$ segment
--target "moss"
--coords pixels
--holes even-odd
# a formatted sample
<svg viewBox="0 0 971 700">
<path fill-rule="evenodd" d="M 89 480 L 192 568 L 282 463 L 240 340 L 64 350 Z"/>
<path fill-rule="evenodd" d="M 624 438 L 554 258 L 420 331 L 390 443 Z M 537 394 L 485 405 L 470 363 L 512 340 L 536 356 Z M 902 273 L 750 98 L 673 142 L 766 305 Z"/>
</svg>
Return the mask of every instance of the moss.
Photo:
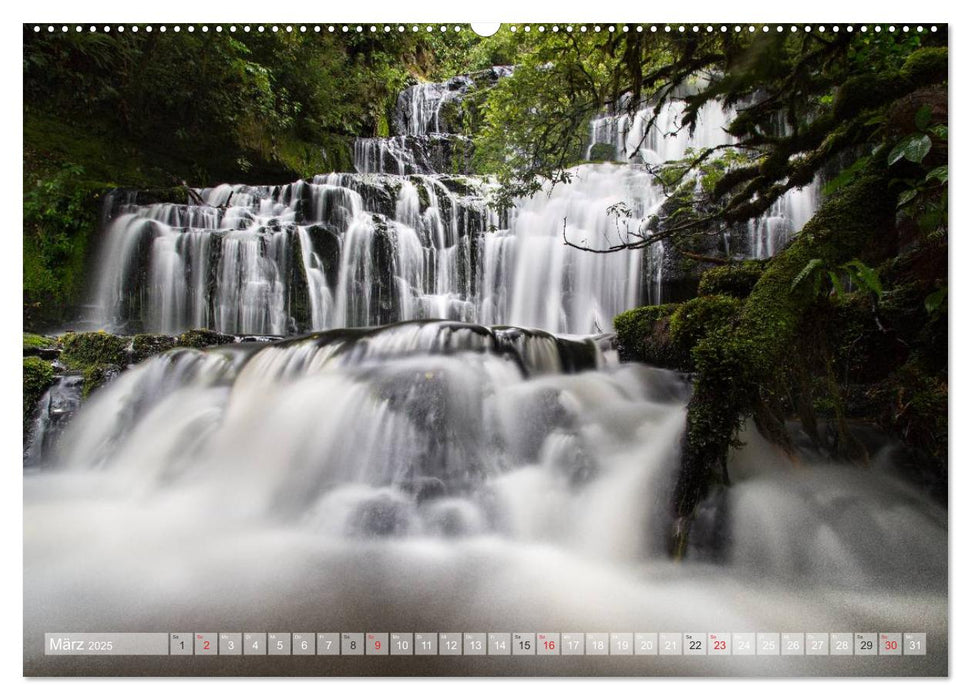
<svg viewBox="0 0 971 700">
<path fill-rule="evenodd" d="M 924 47 L 915 51 L 908 56 L 900 71 L 900 77 L 914 87 L 942 82 L 947 79 L 948 69 L 948 47 Z"/>
<path fill-rule="evenodd" d="M 430 196 L 424 182 L 420 178 L 412 177 L 411 180 L 417 190 L 420 206 L 420 211 L 423 212 L 430 206 Z"/>
<path fill-rule="evenodd" d="M 767 266 L 765 262 L 752 260 L 736 264 L 732 264 L 714 267 L 706 271 L 701 275 L 698 291 L 699 295 L 726 295 L 743 299 L 749 296 Z"/>
<path fill-rule="evenodd" d="M 36 334 L 28 333 L 23 333 L 23 351 L 25 355 L 38 350 L 55 349 L 58 343 L 56 339 Z"/>
<path fill-rule="evenodd" d="M 69 333 L 60 338 L 62 349 L 61 359 L 68 368 L 82 371 L 94 365 L 105 365 L 124 366 L 129 363 L 129 338 L 110 334 L 103 331 L 95 332 Z"/>
<path fill-rule="evenodd" d="M 140 334 L 134 336 L 132 340 L 132 362 L 140 362 L 150 357 L 166 351 L 176 346 L 176 338 L 171 336 L 158 334 Z"/>
<path fill-rule="evenodd" d="M 673 343 L 670 333 L 670 323 L 671 317 L 678 307 L 677 303 L 664 305 L 639 307 L 620 314 L 613 320 L 617 335 L 619 353 L 622 361 L 637 361 L 668 368 L 678 368 L 687 364 L 688 358 Z"/>
<path fill-rule="evenodd" d="M 37 357 L 25 357 L 23 361 L 23 417 L 25 430 L 38 402 L 48 388 L 54 383 L 54 373 L 52 365 L 48 362 Z"/>
<path fill-rule="evenodd" d="M 695 368 L 690 356 L 695 347 L 710 333 L 728 326 L 736 320 L 742 307 L 742 302 L 734 297 L 717 295 L 697 297 L 680 305 L 670 318 L 670 337 L 679 354 L 688 359 L 680 368 L 689 371 Z"/>
<path fill-rule="evenodd" d="M 289 135 L 278 139 L 273 153 L 269 157 L 270 161 L 277 160 L 289 170 L 300 177 L 308 179 L 317 174 L 332 172 L 344 172 L 353 171 L 353 157 L 347 138 L 331 134 L 324 134 L 312 142 L 303 140 L 293 135 Z"/>
<path fill-rule="evenodd" d="M 121 373 L 123 368 L 121 366 L 112 364 L 95 364 L 84 367 L 83 374 L 84 380 L 82 386 L 82 397 L 86 399 L 90 396 L 92 392 L 107 383 Z"/>
<path fill-rule="evenodd" d="M 235 342 L 235 337 L 206 329 L 194 329 L 185 332 L 179 336 L 177 345 L 181 347 L 202 348 L 215 345 L 227 344 Z"/>
</svg>

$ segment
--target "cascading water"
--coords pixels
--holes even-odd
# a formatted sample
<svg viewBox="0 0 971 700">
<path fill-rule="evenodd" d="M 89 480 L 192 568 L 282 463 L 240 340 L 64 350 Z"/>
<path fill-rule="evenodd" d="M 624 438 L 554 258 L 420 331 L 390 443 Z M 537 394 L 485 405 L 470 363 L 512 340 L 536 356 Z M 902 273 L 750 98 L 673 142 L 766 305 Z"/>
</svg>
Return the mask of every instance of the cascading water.
<svg viewBox="0 0 971 700">
<path fill-rule="evenodd" d="M 690 554 L 687 562 L 673 566 L 664 551 L 671 515 L 669 505 L 690 385 L 670 371 L 611 363 L 594 339 L 567 339 L 536 331 L 429 320 L 373 329 L 337 330 L 274 343 L 171 350 L 128 371 L 93 397 L 66 430 L 53 463 L 25 481 L 25 616 L 27 629 L 139 630 L 174 627 L 470 630 L 515 629 L 916 629 L 941 635 L 946 628 L 946 515 L 892 475 L 888 453 L 868 472 L 806 460 L 797 471 L 754 435 L 730 466 L 737 480 L 723 513 L 725 542 L 718 566 Z M 724 667 L 721 672 L 765 672 L 770 662 L 760 656 Z M 840 667 L 795 659 L 788 671 L 838 673 Z M 589 658 L 575 666 L 586 673 L 626 672 Z M 699 672 L 662 659 L 650 668 L 660 672 Z M 443 672 L 437 657 L 420 668 Z M 28 665 L 45 663 L 28 651 Z"/>
<path fill-rule="evenodd" d="M 727 109 L 714 102 L 707 102 L 700 108 L 692 132 L 682 126 L 682 104 L 677 100 L 666 101 L 656 113 L 653 104 L 632 111 L 628 102 L 621 100 L 615 110 L 591 120 L 587 158 L 593 158 L 596 149 L 606 149 L 608 157 L 616 161 L 654 166 L 683 159 L 704 149 L 729 145 L 735 142 L 725 128 L 737 115 L 734 109 Z M 808 186 L 788 191 L 764 215 L 749 222 L 738 245 L 727 239 L 725 253 L 737 252 L 749 258 L 768 258 L 783 248 L 814 214 L 821 196 L 821 183 L 818 178 Z M 778 128 L 783 134 L 787 128 L 781 119 Z M 656 265 L 659 261 L 658 251 L 653 251 Z"/>
<path fill-rule="evenodd" d="M 641 255 L 635 251 L 608 256 L 590 255 L 563 245 L 563 235 L 576 244 L 597 247 L 615 243 L 664 200 L 646 172 L 607 165 L 589 165 L 578 167 L 574 180 L 545 195 L 521 202 L 507 215 L 488 206 L 489 183 L 440 176 L 330 175 L 282 187 L 223 186 L 202 192 L 206 205 L 124 205 L 107 230 L 98 295 L 102 327 L 172 333 L 203 326 L 229 334 L 287 335 L 300 331 L 379 324 L 403 320 L 434 318 L 532 326 L 556 332 L 585 333 L 611 330 L 613 316 L 637 304 L 641 297 Z M 618 219 L 606 210 L 620 198 L 626 199 L 631 213 Z M 550 264 L 537 271 L 534 259 L 546 259 Z"/>
<path fill-rule="evenodd" d="M 576 167 L 573 181 L 516 203 L 508 213 L 489 206 L 492 184 L 479 178 L 435 174 L 451 164 L 446 156 L 430 158 L 434 144 L 458 137 L 436 131 L 451 128 L 446 113 L 454 112 L 473 80 L 465 77 L 448 83 L 415 85 L 401 92 L 395 122 L 401 135 L 384 139 L 359 139 L 355 145 L 359 174 L 334 174 L 279 187 L 221 186 L 200 192 L 205 205 L 111 203 L 113 216 L 105 235 L 96 304 L 98 327 L 173 333 L 198 326 L 235 334 L 289 335 L 314 330 L 429 318 L 534 326 L 555 332 L 586 333 L 610 330 L 613 316 L 642 302 L 661 303 L 673 264 L 660 241 L 646 250 L 598 256 L 564 246 L 564 237 L 578 245 L 599 250 L 632 238 L 625 233 L 661 207 L 665 195 L 644 166 L 684 158 L 690 151 L 731 142 L 723 128 L 734 115 L 711 103 L 703 107 L 692 135 L 680 127 L 681 108 L 676 100 L 663 106 L 653 129 L 645 128 L 653 108 L 602 116 L 591 121 L 590 150 L 606 143 L 616 159 L 634 161 L 634 166 L 605 163 Z M 772 256 L 810 218 L 818 203 L 817 184 L 787 194 L 733 242 L 731 233 L 724 238 L 725 252 L 760 258 Z M 608 214 L 608 208 L 621 202 L 628 206 L 624 219 Z M 497 67 L 488 77 L 495 81 L 505 74 Z M 551 263 L 537 268 L 535 258 Z"/>
</svg>

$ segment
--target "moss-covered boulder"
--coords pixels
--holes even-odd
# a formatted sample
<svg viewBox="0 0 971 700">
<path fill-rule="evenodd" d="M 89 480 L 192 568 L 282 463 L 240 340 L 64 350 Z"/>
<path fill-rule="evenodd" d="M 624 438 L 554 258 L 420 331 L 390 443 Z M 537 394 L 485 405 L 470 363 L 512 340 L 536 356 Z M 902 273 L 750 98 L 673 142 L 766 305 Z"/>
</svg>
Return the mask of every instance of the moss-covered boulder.
<svg viewBox="0 0 971 700">
<path fill-rule="evenodd" d="M 70 369 L 81 372 L 85 378 L 81 394 L 86 398 L 96 389 L 118 374 L 132 359 L 130 348 L 131 339 L 124 336 L 117 336 L 101 331 L 96 332 L 68 333 L 60 338 L 62 351 L 60 360 Z"/>
<path fill-rule="evenodd" d="M 38 402 L 44 393 L 52 384 L 54 380 L 54 372 L 51 363 L 38 357 L 24 357 L 23 362 L 23 417 L 25 430 Z"/>
<path fill-rule="evenodd" d="M 131 354 L 132 362 L 136 363 L 175 347 L 177 342 L 176 337 L 160 334 L 138 334 L 133 337 Z"/>
<path fill-rule="evenodd" d="M 661 367 L 677 369 L 687 364 L 689 359 L 673 342 L 670 332 L 671 317 L 678 308 L 679 304 L 667 304 L 663 305 L 639 307 L 619 314 L 614 320 L 614 326 L 617 334 L 619 354 L 622 361 L 638 361 Z"/>
<path fill-rule="evenodd" d="M 747 261 L 715 267 L 704 272 L 699 279 L 698 295 L 725 295 L 743 299 L 749 296 L 765 269 L 766 262 L 762 261 Z"/>
<path fill-rule="evenodd" d="M 41 335 L 29 333 L 23 333 L 23 356 L 34 356 L 49 360 L 57 358 L 60 353 L 60 347 L 57 339 Z"/>
<path fill-rule="evenodd" d="M 110 365 L 123 366 L 128 364 L 130 360 L 129 345 L 130 341 L 129 337 L 112 335 L 103 331 L 94 332 L 68 333 L 61 337 L 60 341 L 62 348 L 61 360 L 68 368 L 82 371 L 94 365 Z"/>
<path fill-rule="evenodd" d="M 206 329 L 195 329 L 184 332 L 180 335 L 178 339 L 177 345 L 181 347 L 201 348 L 216 345 L 226 344 L 235 342 L 235 337 L 233 336 Z"/>
</svg>

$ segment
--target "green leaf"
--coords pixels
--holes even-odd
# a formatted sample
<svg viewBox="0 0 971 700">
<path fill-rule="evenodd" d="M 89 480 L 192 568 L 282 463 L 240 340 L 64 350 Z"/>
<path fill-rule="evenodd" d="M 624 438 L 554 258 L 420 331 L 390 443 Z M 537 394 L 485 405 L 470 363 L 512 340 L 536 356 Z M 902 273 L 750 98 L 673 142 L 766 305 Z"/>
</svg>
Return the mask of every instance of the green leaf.
<svg viewBox="0 0 971 700">
<path fill-rule="evenodd" d="M 876 294 L 882 294 L 883 290 L 878 273 L 872 268 L 858 260 L 852 260 L 842 266 L 851 276 L 856 284 Z"/>
<path fill-rule="evenodd" d="M 898 209 L 903 207 L 915 198 L 918 193 L 917 189 L 911 189 L 900 193 L 898 200 Z"/>
<path fill-rule="evenodd" d="M 855 174 L 863 168 L 869 162 L 869 157 L 865 156 L 858 159 L 848 167 L 843 170 L 835 177 L 826 184 L 823 189 L 823 195 L 828 196 L 833 194 L 848 184 L 853 181 Z"/>
<path fill-rule="evenodd" d="M 932 117 L 932 110 L 930 106 L 925 104 L 918 109 L 915 116 L 915 122 L 916 126 L 919 131 L 925 131 L 929 125 Z"/>
<path fill-rule="evenodd" d="M 931 148 L 931 138 L 925 134 L 913 134 L 896 145 L 892 150 L 888 156 L 888 165 L 892 165 L 900 160 L 904 158 L 915 163 L 920 163 L 929 152 Z"/>
<path fill-rule="evenodd" d="M 930 294 L 925 300 L 925 308 L 928 314 L 932 314 L 939 309 L 942 305 L 946 303 L 948 290 L 947 285 Z"/>
<path fill-rule="evenodd" d="M 942 140 L 948 140 L 948 127 L 945 125 L 938 125 L 930 128 L 928 131 L 933 135 Z"/>
<path fill-rule="evenodd" d="M 946 184 L 948 181 L 948 165 L 943 165 L 931 170 L 926 177 L 927 180 L 936 179 L 942 184 Z"/>
<path fill-rule="evenodd" d="M 828 275 L 833 289 L 833 292 L 838 299 L 842 299 L 843 295 L 843 291 L 842 284 L 840 280 L 838 275 L 833 271 L 828 271 Z"/>
<path fill-rule="evenodd" d="M 815 270 L 823 265 L 823 259 L 815 258 L 810 260 L 804 268 L 794 277 L 790 287 L 790 291 L 794 291 L 799 285 L 809 277 L 813 272 Z"/>
</svg>

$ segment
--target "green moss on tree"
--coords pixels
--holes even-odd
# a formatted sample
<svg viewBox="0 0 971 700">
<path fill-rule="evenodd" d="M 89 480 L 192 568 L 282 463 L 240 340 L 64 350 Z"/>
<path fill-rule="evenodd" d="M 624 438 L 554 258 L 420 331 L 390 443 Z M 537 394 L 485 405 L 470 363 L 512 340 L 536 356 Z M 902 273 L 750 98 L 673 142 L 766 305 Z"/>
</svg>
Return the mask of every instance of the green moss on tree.
<svg viewBox="0 0 971 700">
<path fill-rule="evenodd" d="M 702 273 L 699 283 L 698 295 L 726 295 L 744 299 L 749 295 L 763 273 L 766 265 L 765 261 L 745 261 L 743 262 L 714 267 Z"/>
<path fill-rule="evenodd" d="M 614 324 L 617 335 L 619 355 L 623 361 L 638 361 L 665 368 L 678 369 L 686 363 L 687 359 L 672 340 L 670 330 L 671 315 L 678 309 L 678 304 L 661 305 L 641 307 L 624 312 L 615 317 Z"/>
<path fill-rule="evenodd" d="M 742 304 L 741 300 L 728 296 L 715 295 L 697 297 L 680 305 L 670 317 L 670 337 L 680 356 L 684 358 L 681 370 L 694 371 L 692 351 L 708 334 L 722 329 L 735 322 L 738 317 Z"/>
</svg>

